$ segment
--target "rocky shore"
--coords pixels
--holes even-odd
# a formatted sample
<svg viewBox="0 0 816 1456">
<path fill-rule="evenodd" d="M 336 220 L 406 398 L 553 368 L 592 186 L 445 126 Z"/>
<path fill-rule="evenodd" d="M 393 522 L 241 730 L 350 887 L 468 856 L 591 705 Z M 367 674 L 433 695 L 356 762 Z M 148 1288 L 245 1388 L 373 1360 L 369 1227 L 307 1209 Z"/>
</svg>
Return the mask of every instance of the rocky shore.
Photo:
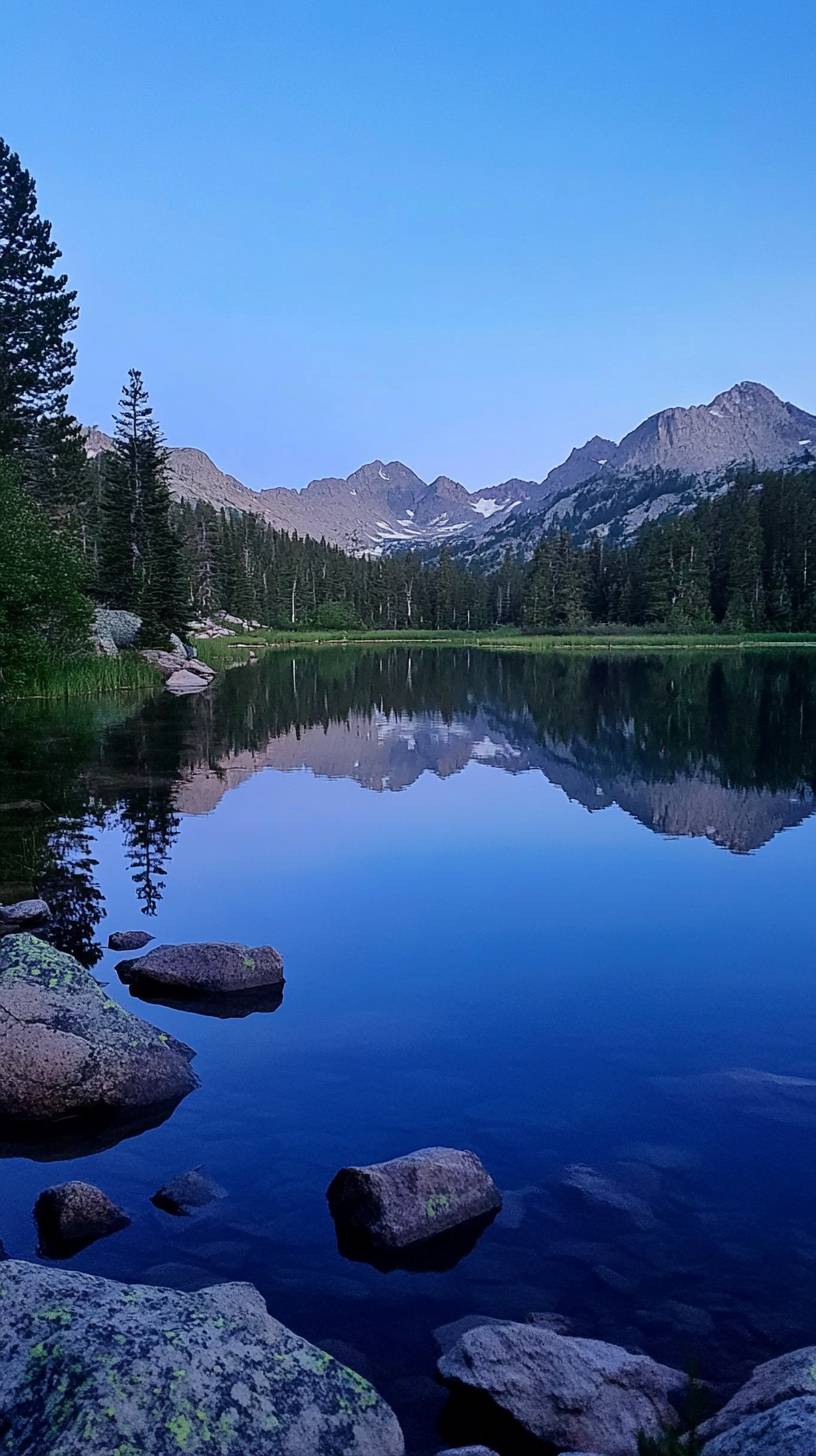
<svg viewBox="0 0 816 1456">
<path fill-rule="evenodd" d="M 102 1187 L 76 1179 L 42 1188 L 33 1210 L 43 1265 L 6 1258 L 0 1244 L 0 1317 L 5 1353 L 0 1365 L 0 1448 L 6 1456 L 52 1451 L 58 1456 L 177 1456 L 402 1456 L 407 1446 L 396 1416 L 367 1378 L 365 1356 L 336 1340 L 323 1350 L 277 1322 L 253 1285 L 229 1283 L 191 1291 L 118 1282 L 52 1267 L 99 1240 L 126 1240 L 141 1215 L 188 1222 L 228 1195 L 200 1166 L 143 1189 L 142 1208 L 120 1207 Z M 443 1456 L 799 1456 L 816 1453 L 816 1345 L 762 1362 L 735 1393 L 707 1386 L 704 1359 L 699 1380 L 635 1347 L 582 1336 L 559 1314 L 536 1312 L 521 1320 L 469 1315 L 433 1332 L 439 1342 L 438 1380 L 447 1393 L 445 1430 L 461 1438 Z M 76 960 L 20 926 L 48 922 L 48 905 L 24 903 L 8 911 L 0 951 L 0 1136 L 6 1150 L 26 1151 L 27 1139 L 41 1139 L 49 1157 L 92 1151 L 164 1118 L 196 1085 L 192 1049 L 119 1006 Z M 517 1193 L 503 1195 L 475 1152 L 430 1146 L 376 1164 L 347 1166 L 337 1173 L 326 1192 L 340 1252 L 384 1270 L 439 1271 L 465 1259 L 503 1207 L 512 1219 Z M 283 987 L 283 961 L 274 947 L 216 943 L 146 946 L 146 931 L 112 932 L 111 947 L 141 952 L 116 967 L 133 992 L 205 1014 L 229 1016 L 277 1006 Z M 578 1230 L 587 1219 L 621 1230 L 642 1247 L 655 1234 L 656 1214 L 643 1182 L 633 1186 L 581 1163 L 564 1168 L 550 1195 Z M 726 1079 L 724 1091 L 764 1107 L 781 1080 L 744 1072 Z M 784 1094 L 810 1106 L 811 1084 L 785 1078 Z"/>
</svg>

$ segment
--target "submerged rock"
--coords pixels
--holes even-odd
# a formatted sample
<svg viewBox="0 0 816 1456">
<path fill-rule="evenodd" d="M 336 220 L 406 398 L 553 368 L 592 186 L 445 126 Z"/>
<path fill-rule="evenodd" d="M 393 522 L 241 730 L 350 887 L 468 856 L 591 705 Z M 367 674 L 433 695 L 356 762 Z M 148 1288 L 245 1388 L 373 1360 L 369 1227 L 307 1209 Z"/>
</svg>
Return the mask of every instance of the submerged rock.
<svg viewBox="0 0 816 1456">
<path fill-rule="evenodd" d="M 3 1266 L 0 1299 L 4 1344 L 0 1373 L 0 1421 L 4 1456 L 32 1456 L 36 1452 L 65 1456 L 130 1456 L 180 1456 L 404 1456 L 404 1441 L 395 1415 L 366 1381 L 271 1317 L 259 1292 L 249 1284 L 228 1284 L 189 1293 L 113 1281 L 11 1260 Z"/>
<path fill-rule="evenodd" d="M 769 1410 L 750 1416 L 703 1445 L 703 1456 L 813 1456 L 816 1451 L 816 1395 L 787 1400 Z"/>
<path fill-rule="evenodd" d="M 615 1181 L 591 1167 L 581 1164 L 574 1164 L 565 1168 L 558 1186 L 559 1195 L 571 1205 L 592 1214 L 619 1223 L 627 1223 L 641 1230 L 652 1227 L 655 1221 L 653 1213 L 643 1199 L 630 1192 Z"/>
<path fill-rule="evenodd" d="M 558 1335 L 545 1327 L 511 1322 L 470 1329 L 437 1364 L 442 1380 L 461 1393 L 484 1398 L 529 1437 L 551 1444 L 557 1449 L 596 1449 L 608 1456 L 636 1456 L 638 1434 L 656 1435 L 664 1425 L 677 1421 L 669 1398 L 682 1395 L 688 1382 L 682 1373 L 605 1342 Z"/>
<path fill-rule="evenodd" d="M 35 925 L 40 924 L 50 919 L 51 913 L 48 905 L 43 899 L 33 898 L 8 905 L 0 906 L 0 924 L 15 926 Z"/>
<path fill-rule="evenodd" d="M 251 948 L 235 943 L 192 943 L 157 947 L 143 956 L 120 963 L 116 968 L 120 978 L 138 994 L 154 989 L 182 995 L 210 997 L 218 995 L 236 996 L 280 989 L 284 983 L 283 962 L 278 952 L 270 946 Z"/>
<path fill-rule="evenodd" d="M 176 1216 L 183 1216 L 198 1208 L 203 1207 L 215 1200 L 226 1197 L 226 1190 L 209 1177 L 201 1168 L 195 1168 L 177 1176 L 164 1185 L 152 1196 L 151 1201 L 155 1206 L 166 1212 Z"/>
<path fill-rule="evenodd" d="M 717 1414 L 700 1427 L 700 1435 L 709 1440 L 749 1417 L 797 1397 L 816 1396 L 816 1345 L 798 1349 L 764 1363 L 755 1368 L 750 1378 Z"/>
<path fill-rule="evenodd" d="M 34 1215 L 38 1230 L 41 1254 L 50 1258 L 69 1257 L 92 1242 L 127 1227 L 130 1222 L 129 1216 L 95 1185 L 80 1181 L 72 1181 L 45 1190 L 36 1201 Z"/>
<path fill-rule="evenodd" d="M 192 1050 L 115 1004 L 78 961 L 32 935 L 20 933 L 0 940 L 0 1121 L 12 1120 L 15 1134 L 30 1124 L 48 1123 L 49 1134 L 62 1119 L 112 1119 L 153 1113 L 178 1101 L 198 1084 L 190 1065 Z"/>
<path fill-rule="evenodd" d="M 501 1206 L 501 1194 L 477 1156 L 471 1152 L 442 1147 L 430 1147 L 382 1163 L 339 1170 L 326 1194 L 338 1232 L 350 1251 L 357 1245 L 362 1256 L 368 1250 L 403 1250 L 474 1226 L 477 1237 L 485 1219 L 491 1219 Z"/>
<path fill-rule="evenodd" d="M 108 939 L 108 947 L 113 950 L 122 951 L 141 949 L 155 938 L 149 933 L 142 930 L 111 932 Z"/>
<path fill-rule="evenodd" d="M 723 1104 L 745 1115 L 796 1125 L 811 1126 L 816 1122 L 816 1079 L 773 1073 L 752 1068 L 731 1068 L 712 1072 L 682 1076 L 662 1076 L 654 1079 L 655 1085 L 670 1096 L 704 1110 L 712 1105 Z"/>
</svg>

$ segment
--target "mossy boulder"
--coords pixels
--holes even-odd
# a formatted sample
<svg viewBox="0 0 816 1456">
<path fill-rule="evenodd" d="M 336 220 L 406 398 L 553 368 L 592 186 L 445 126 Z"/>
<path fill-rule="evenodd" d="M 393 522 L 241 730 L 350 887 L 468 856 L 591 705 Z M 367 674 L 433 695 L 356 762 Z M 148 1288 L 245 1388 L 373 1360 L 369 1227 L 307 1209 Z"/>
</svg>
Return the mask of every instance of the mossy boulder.
<svg viewBox="0 0 816 1456">
<path fill-rule="evenodd" d="M 248 1284 L 227 1284 L 190 1293 L 133 1285 L 11 1260 L 0 1269 L 0 1320 L 5 1338 L 0 1369 L 0 1431 L 4 1456 L 28 1456 L 48 1452 L 65 1456 L 263 1456 L 404 1456 L 404 1441 L 395 1415 L 366 1381 L 271 1317 L 258 1291 Z"/>
<path fill-rule="evenodd" d="M 30 934 L 15 934 L 0 940 L 0 1124 L 53 1126 L 67 1120 L 133 1118 L 174 1104 L 198 1084 L 190 1065 L 193 1050 L 114 1003 L 79 961 Z"/>
<path fill-rule="evenodd" d="M 479 1159 L 473 1152 L 443 1147 L 429 1147 L 376 1165 L 344 1167 L 333 1179 L 326 1196 L 342 1242 L 352 1249 L 356 1242 L 362 1254 L 368 1244 L 372 1250 L 403 1250 L 495 1215 L 502 1205 L 501 1193 Z"/>
</svg>

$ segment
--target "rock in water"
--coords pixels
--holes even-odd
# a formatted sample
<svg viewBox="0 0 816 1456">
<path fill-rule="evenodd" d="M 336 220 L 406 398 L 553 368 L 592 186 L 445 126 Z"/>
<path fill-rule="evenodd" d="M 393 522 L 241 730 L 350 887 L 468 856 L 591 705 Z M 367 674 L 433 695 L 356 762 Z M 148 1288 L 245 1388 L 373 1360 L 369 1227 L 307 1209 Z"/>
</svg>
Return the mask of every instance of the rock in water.
<svg viewBox="0 0 816 1456">
<path fill-rule="evenodd" d="M 58 1258 L 69 1257 L 97 1239 L 107 1236 L 128 1226 L 130 1222 L 129 1216 L 95 1185 L 80 1181 L 72 1181 L 45 1190 L 36 1201 L 34 1215 L 39 1234 L 41 1252 L 45 1257 Z"/>
<path fill-rule="evenodd" d="M 216 1183 L 199 1167 L 178 1175 L 152 1195 L 151 1201 L 155 1206 L 172 1215 L 181 1216 L 191 1213 L 193 1209 L 203 1207 L 212 1201 L 226 1197 L 226 1190 Z"/>
<path fill-rule="evenodd" d="M 529 1437 L 551 1444 L 557 1449 L 598 1450 L 609 1456 L 637 1456 L 638 1434 L 657 1435 L 663 1425 L 676 1423 L 677 1416 L 669 1397 L 682 1396 L 688 1381 L 682 1373 L 605 1342 L 562 1336 L 542 1326 L 508 1323 L 484 1326 L 468 1331 L 437 1364 L 443 1380 L 455 1389 L 486 1397 L 499 1411 L 512 1418 Z"/>
<path fill-rule="evenodd" d="M 652 1211 L 644 1201 L 595 1169 L 581 1164 L 573 1164 L 564 1169 L 558 1188 L 561 1198 L 574 1207 L 594 1216 L 643 1230 L 653 1227 L 655 1220 Z"/>
<path fill-rule="evenodd" d="M 816 1345 L 798 1349 L 764 1363 L 755 1368 L 750 1378 L 718 1413 L 700 1426 L 700 1434 L 705 1440 L 709 1440 L 750 1417 L 797 1397 L 816 1396 Z"/>
<path fill-rule="evenodd" d="M 816 1449 L 816 1395 L 787 1400 L 771 1409 L 749 1417 L 708 1442 L 703 1446 L 703 1456 L 812 1456 Z"/>
<path fill-rule="evenodd" d="M 284 982 L 282 957 L 270 946 L 250 948 L 234 943 L 202 943 L 159 946 L 142 956 L 122 963 L 116 968 L 120 978 L 135 989 L 154 987 L 179 993 L 207 996 L 217 994 L 232 996 L 280 987 Z"/>
<path fill-rule="evenodd" d="M 31 1124 L 67 1119 L 118 1118 L 174 1104 L 198 1084 L 190 1065 L 192 1050 L 117 1005 L 73 957 L 56 949 L 31 934 L 10 935 L 0 941 L 0 1118 Z"/>
<path fill-rule="evenodd" d="M 397 1250 L 426 1241 L 478 1219 L 494 1215 L 501 1206 L 501 1194 L 477 1156 L 472 1152 L 434 1146 L 382 1163 L 339 1170 L 326 1194 L 339 1234 L 358 1239 L 376 1249 Z"/>
<path fill-rule="evenodd" d="M 209 684 L 206 678 L 184 669 L 179 669 L 165 679 L 165 688 L 172 693 L 179 694 L 197 693 L 206 689 Z"/>
<path fill-rule="evenodd" d="M 0 1367 L 0 1429 L 4 1456 L 114 1456 L 298 1456 L 404 1456 L 404 1441 L 395 1415 L 366 1381 L 271 1318 L 258 1291 L 248 1284 L 227 1284 L 190 1293 L 116 1283 L 105 1279 L 16 1261 L 5 1262 L 0 1287 L 3 1357 Z"/>
<path fill-rule="evenodd" d="M 113 950 L 122 951 L 141 949 L 154 938 L 150 933 L 140 930 L 129 930 L 131 931 L 112 932 L 108 939 L 108 947 Z"/>
<path fill-rule="evenodd" d="M 51 913 L 48 905 L 43 899 L 35 898 L 0 907 L 0 924 L 19 926 L 40 924 L 49 919 Z"/>
</svg>

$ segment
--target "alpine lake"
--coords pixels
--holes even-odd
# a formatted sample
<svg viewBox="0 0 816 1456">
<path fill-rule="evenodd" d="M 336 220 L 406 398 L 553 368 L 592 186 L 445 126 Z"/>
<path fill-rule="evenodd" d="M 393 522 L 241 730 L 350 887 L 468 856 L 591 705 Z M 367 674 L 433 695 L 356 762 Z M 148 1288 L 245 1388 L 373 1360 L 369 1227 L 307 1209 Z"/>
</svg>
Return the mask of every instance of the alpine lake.
<svg viewBox="0 0 816 1456">
<path fill-rule="evenodd" d="M 369 646 L 270 651 L 196 695 L 4 706 L 0 723 L 0 900 L 41 893 L 54 912 L 47 936 L 89 966 L 114 998 L 194 1048 L 200 1085 L 158 1126 L 110 1145 L 0 1142 L 0 1237 L 13 1257 L 37 1258 L 32 1206 L 43 1187 L 78 1177 L 98 1184 L 132 1215 L 131 1227 L 78 1253 L 68 1266 L 110 1277 L 188 1289 L 235 1278 L 257 1284 L 276 1318 L 361 1371 L 396 1410 L 414 1456 L 466 1440 L 435 1377 L 438 1328 L 467 1315 L 522 1319 L 532 1312 L 558 1312 L 571 1332 L 621 1343 L 717 1382 L 735 1382 L 759 1361 L 813 1341 L 816 1292 L 816 968 L 813 903 L 816 854 L 816 653 L 792 650 L 571 653 Z M 476 1150 L 504 1193 L 504 1209 L 473 1246 L 442 1268 L 381 1270 L 340 1254 L 324 1191 L 337 1170 L 437 1144 Z M 235 1017 L 136 1001 L 118 978 L 108 933 L 142 927 L 162 942 L 229 941 L 277 946 L 286 961 L 282 1004 Z M 228 1195 L 187 1218 L 169 1218 L 149 1198 L 171 1175 L 201 1164 Z M 563 1170 L 578 1163 L 598 1171 L 620 1198 L 569 1199 Z"/>
</svg>

